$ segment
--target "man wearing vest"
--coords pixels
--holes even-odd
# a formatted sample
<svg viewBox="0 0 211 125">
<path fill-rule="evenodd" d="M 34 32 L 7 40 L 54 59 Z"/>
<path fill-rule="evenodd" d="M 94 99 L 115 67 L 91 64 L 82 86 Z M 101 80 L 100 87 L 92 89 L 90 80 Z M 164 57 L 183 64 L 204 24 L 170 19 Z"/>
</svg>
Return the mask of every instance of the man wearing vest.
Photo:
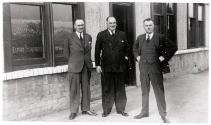
<svg viewBox="0 0 211 125">
<path fill-rule="evenodd" d="M 163 78 L 163 73 L 171 72 L 170 71 L 168 64 L 168 62 L 174 54 L 176 52 L 177 48 L 171 41 L 164 36 L 160 34 L 154 33 L 154 24 L 152 20 L 153 19 L 148 18 L 143 21 L 145 32 L 147 33 L 138 36 L 133 46 L 133 49 L 134 55 L 139 64 L 140 73 L 140 77 L 142 94 L 142 108 L 141 113 L 135 116 L 134 118 L 136 119 L 140 119 L 144 117 L 148 117 L 149 115 L 149 102 L 150 82 L 151 82 L 154 92 L 159 112 L 160 115 L 164 123 L 169 123 L 169 120 L 165 117 L 167 116 L 166 109 L 166 104 L 164 91 Z"/>
</svg>

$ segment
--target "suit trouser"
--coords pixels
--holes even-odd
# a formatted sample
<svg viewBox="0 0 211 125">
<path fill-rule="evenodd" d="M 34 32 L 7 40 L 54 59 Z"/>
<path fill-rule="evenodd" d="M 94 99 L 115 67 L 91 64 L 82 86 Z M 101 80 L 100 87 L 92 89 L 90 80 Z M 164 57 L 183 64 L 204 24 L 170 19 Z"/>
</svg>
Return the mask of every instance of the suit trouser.
<svg viewBox="0 0 211 125">
<path fill-rule="evenodd" d="M 91 72 L 86 68 L 88 67 L 84 66 L 81 72 L 77 73 L 75 73 L 69 72 L 69 81 L 70 89 L 69 87 L 70 93 L 70 112 L 73 113 L 77 113 L 79 109 L 80 101 L 80 88 L 81 90 L 82 97 L 81 100 L 81 110 L 84 111 L 89 111 L 90 109 L 90 82 Z"/>
<path fill-rule="evenodd" d="M 142 91 L 142 110 L 141 112 L 145 114 L 149 114 L 149 100 L 150 84 L 150 80 L 154 91 L 154 92 L 160 116 L 166 116 L 166 104 L 164 90 L 163 79 L 163 75 L 160 71 L 160 73 L 147 72 L 147 71 L 145 72 L 140 72 L 141 89 Z M 150 68 L 149 66 L 148 68 Z"/>
<path fill-rule="evenodd" d="M 102 105 L 104 113 L 110 113 L 112 109 L 112 107 L 115 101 L 115 104 L 117 112 L 121 112 L 125 110 L 126 102 L 127 101 L 125 89 L 125 85 L 123 81 L 123 73 L 115 72 L 103 72 L 101 76 L 102 92 Z"/>
</svg>

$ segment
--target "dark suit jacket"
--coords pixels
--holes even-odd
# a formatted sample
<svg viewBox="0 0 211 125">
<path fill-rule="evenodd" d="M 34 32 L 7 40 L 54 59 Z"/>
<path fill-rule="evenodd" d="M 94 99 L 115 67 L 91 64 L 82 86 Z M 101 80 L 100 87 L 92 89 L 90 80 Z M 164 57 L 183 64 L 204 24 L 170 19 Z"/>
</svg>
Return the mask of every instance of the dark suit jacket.
<svg viewBox="0 0 211 125">
<path fill-rule="evenodd" d="M 124 71 L 125 63 L 125 56 L 129 57 L 128 56 L 128 43 L 126 38 L 125 33 L 119 30 L 116 30 L 114 36 L 111 36 L 108 30 L 109 29 L 107 29 L 103 31 L 99 33 L 98 33 L 96 42 L 95 51 L 95 60 L 96 66 L 102 66 L 104 72 L 122 72 Z"/>
<path fill-rule="evenodd" d="M 75 32 L 73 32 L 70 36 L 68 40 L 69 59 L 68 62 L 68 71 L 71 72 L 77 73 L 82 71 L 83 66 L 86 65 L 89 69 L 93 67 L 91 57 L 91 47 L 92 39 L 90 35 L 86 33 L 84 33 L 84 37 L 83 38 L 85 45 L 82 45 L 79 38 Z"/>
<path fill-rule="evenodd" d="M 151 40 L 151 41 L 153 40 L 155 44 L 156 50 L 157 54 L 158 52 L 158 57 L 161 56 L 162 56 L 166 59 L 164 61 L 160 62 L 161 69 L 163 73 L 166 73 L 170 72 L 170 71 L 169 67 L 168 62 L 172 57 L 177 50 L 177 46 L 168 39 L 163 35 L 155 33 L 154 34 Z M 143 35 L 139 35 L 133 46 L 133 52 L 136 59 L 138 57 L 136 56 L 141 56 L 141 51 L 143 43 L 146 39 L 146 34 L 141 34 Z"/>
</svg>

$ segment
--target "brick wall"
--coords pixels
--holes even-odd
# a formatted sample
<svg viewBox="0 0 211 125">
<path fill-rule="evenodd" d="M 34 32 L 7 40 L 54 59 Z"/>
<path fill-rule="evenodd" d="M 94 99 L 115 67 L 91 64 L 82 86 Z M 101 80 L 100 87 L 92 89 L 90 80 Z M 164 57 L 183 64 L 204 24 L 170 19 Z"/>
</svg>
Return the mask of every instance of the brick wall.
<svg viewBox="0 0 211 125">
<path fill-rule="evenodd" d="M 57 74 L 47 75 L 30 77 L 12 80 L 4 81 L 3 84 L 3 119 L 6 120 L 19 120 L 42 115 L 69 108 L 69 86 L 67 77 L 67 73 L 59 73 Z M 91 81 L 91 85 L 92 99 L 95 99 L 100 97 L 101 95 L 100 78 L 99 74 L 97 74 L 93 69 L 92 74 Z"/>
</svg>

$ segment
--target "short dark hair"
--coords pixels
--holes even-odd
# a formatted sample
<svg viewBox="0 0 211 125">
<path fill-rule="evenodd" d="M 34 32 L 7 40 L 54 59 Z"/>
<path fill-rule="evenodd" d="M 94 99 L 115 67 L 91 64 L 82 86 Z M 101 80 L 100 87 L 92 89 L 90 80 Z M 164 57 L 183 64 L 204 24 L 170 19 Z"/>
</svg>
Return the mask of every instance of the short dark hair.
<svg viewBox="0 0 211 125">
<path fill-rule="evenodd" d="M 106 19 L 107 22 L 109 18 L 115 18 L 116 20 L 116 18 L 112 16 L 108 16 Z"/>
<path fill-rule="evenodd" d="M 147 21 L 151 21 L 154 22 L 151 18 L 147 18 L 145 19 L 144 19 L 143 23 Z"/>
<path fill-rule="evenodd" d="M 85 21 L 83 19 L 79 18 L 78 18 L 74 20 L 74 26 L 76 22 L 76 21 L 80 20 Z"/>
</svg>

